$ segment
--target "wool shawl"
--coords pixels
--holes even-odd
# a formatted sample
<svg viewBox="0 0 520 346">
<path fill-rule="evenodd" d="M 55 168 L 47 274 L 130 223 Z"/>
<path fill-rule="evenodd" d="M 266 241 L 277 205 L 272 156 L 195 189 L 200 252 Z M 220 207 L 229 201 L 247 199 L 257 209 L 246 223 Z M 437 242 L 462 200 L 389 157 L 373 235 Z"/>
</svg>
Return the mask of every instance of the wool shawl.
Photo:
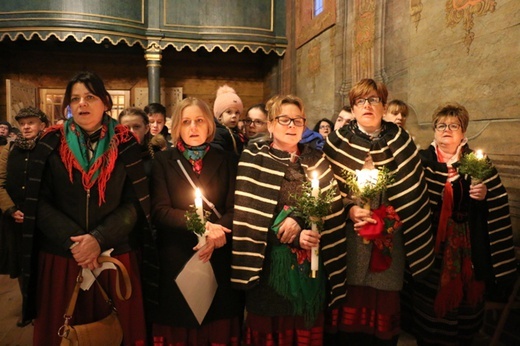
<svg viewBox="0 0 520 346">
<path fill-rule="evenodd" d="M 22 308 L 23 320 L 36 318 L 36 284 L 37 280 L 38 240 L 35 232 L 36 226 L 36 215 L 42 178 L 48 157 L 54 151 L 59 150 L 61 144 L 64 140 L 62 125 L 57 125 L 47 129 L 35 148 L 29 166 L 24 216 L 22 249 L 23 255 L 22 263 L 23 269 L 23 281 L 22 292 L 23 304 Z M 116 136 L 123 137 L 118 146 L 118 159 L 124 163 L 128 177 L 139 201 L 141 208 L 140 212 L 148 221 L 150 217 L 150 199 L 147 180 L 141 158 L 139 144 L 130 131 L 122 125 L 116 125 L 115 130 Z"/>
<path fill-rule="evenodd" d="M 516 275 L 516 263 L 512 230 L 507 193 L 494 166 L 492 176 L 483 181 L 487 188 L 484 212 L 480 213 L 476 208 L 470 208 L 468 218 L 470 225 L 474 224 L 478 229 L 471 233 L 476 235 L 487 234 L 483 239 L 488 242 L 488 246 L 483 246 L 480 241 L 476 245 L 472 240 L 472 252 L 477 252 L 471 257 L 490 256 L 492 274 L 496 283 L 508 281 L 512 275 Z M 442 203 L 442 193 L 448 174 L 447 164 L 438 162 L 434 147 L 432 144 L 429 148 L 420 151 L 430 196 L 431 210 L 440 210 Z M 473 151 L 466 145 L 462 149 L 463 156 Z M 482 223 L 475 223 L 475 220 L 481 220 L 485 218 Z M 477 272 L 483 269 L 475 267 Z"/>
<path fill-rule="evenodd" d="M 400 127 L 392 123 L 382 121 L 382 130 L 379 137 L 371 138 L 360 131 L 354 119 L 347 125 L 329 135 L 323 150 L 332 165 L 333 170 L 343 196 L 348 200 L 349 193 L 345 178 L 345 172 L 352 172 L 362 169 L 367 156 L 371 157 L 376 168 L 386 167 L 394 177 L 394 182 L 388 186 L 386 193 L 389 204 L 393 206 L 400 217 L 402 222 L 405 255 L 411 272 L 413 276 L 424 276 L 432 265 L 434 260 L 433 239 L 431 228 L 430 210 L 427 187 L 417 148 L 410 135 Z"/>
<path fill-rule="evenodd" d="M 264 262 L 268 233 L 276 215 L 274 215 L 283 179 L 290 160 L 290 154 L 271 148 L 268 142 L 261 142 L 250 145 L 242 154 L 238 168 L 235 195 L 235 210 L 233 226 L 233 252 L 231 281 L 236 289 L 249 289 L 258 284 Z M 306 176 L 310 181 L 312 172 L 317 171 L 320 184 L 320 189 L 325 192 L 332 188 L 335 192 L 330 213 L 324 219 L 324 228 L 321 233 L 320 248 L 320 259 L 324 264 L 329 283 L 329 305 L 334 306 L 340 303 L 346 294 L 346 252 L 345 223 L 344 211 L 340 194 L 329 163 L 322 153 L 305 145 L 301 145 L 299 160 Z"/>
</svg>

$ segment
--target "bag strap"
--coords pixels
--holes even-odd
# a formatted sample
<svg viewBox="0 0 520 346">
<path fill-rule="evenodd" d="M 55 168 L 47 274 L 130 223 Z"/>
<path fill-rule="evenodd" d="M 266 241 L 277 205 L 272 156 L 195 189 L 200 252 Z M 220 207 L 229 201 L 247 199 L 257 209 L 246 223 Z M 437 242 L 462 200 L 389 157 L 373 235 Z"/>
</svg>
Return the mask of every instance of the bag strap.
<svg viewBox="0 0 520 346">
<path fill-rule="evenodd" d="M 125 266 L 122 262 L 114 258 L 106 256 L 101 256 L 97 258 L 100 264 L 109 262 L 114 264 L 117 268 L 116 281 L 116 292 L 118 299 L 125 301 L 129 299 L 132 293 L 132 288 L 130 278 Z M 69 320 L 71 319 L 74 312 L 78 296 L 82 282 L 83 282 L 82 270 L 81 268 L 76 279 L 76 283 L 70 300 L 64 315 L 64 325 L 59 329 L 58 334 L 61 338 L 66 332 L 66 328 L 69 324 Z M 94 274 L 95 280 L 99 288 L 104 299 L 111 307 L 115 312 L 115 306 L 97 279 Z M 120 285 L 119 272 L 121 272 L 125 286 L 125 296 L 122 295 Z"/>
<path fill-rule="evenodd" d="M 222 216 L 218 211 L 213 203 L 207 199 L 204 195 L 200 194 L 205 203 L 210 207 L 217 217 L 219 220 Z M 182 164 L 181 160 L 177 159 L 177 162 L 179 166 L 183 172 L 188 181 L 195 190 L 197 187 L 194 183 L 190 176 L 189 176 L 187 172 Z"/>
</svg>

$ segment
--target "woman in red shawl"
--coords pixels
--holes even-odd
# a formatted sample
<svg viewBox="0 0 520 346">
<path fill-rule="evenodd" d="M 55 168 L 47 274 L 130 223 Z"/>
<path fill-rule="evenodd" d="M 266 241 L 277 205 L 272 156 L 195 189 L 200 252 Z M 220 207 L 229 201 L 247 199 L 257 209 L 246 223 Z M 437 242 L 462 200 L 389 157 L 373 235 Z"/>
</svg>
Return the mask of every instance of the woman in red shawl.
<svg viewBox="0 0 520 346">
<path fill-rule="evenodd" d="M 118 259 L 124 264 L 129 273 L 132 285 L 132 294 L 129 300 L 123 302 L 116 298 L 116 270 L 103 270 L 97 279 L 115 303 L 123 331 L 123 345 L 145 345 L 146 336 L 138 262 L 135 250 L 137 246 L 133 230 L 138 218 L 146 216 L 149 208 L 147 184 L 140 158 L 140 150 L 136 139 L 124 126 L 120 125 L 106 113 L 112 109 L 112 100 L 101 79 L 91 72 L 80 72 L 68 83 L 62 105 L 63 111 L 69 109 L 73 116 L 63 124 L 51 128 L 42 138 L 35 151 L 35 158 L 31 166 L 31 175 L 42 179 L 32 179 L 28 189 L 28 214 L 30 221 L 26 227 L 34 227 L 34 244 L 25 244 L 25 253 L 33 253 L 37 263 L 28 273 L 32 275 L 27 288 L 27 315 L 36 314 L 34 325 L 34 345 L 57 345 L 61 341 L 58 333 L 79 272 L 99 268 L 98 257 L 105 252 Z M 90 323 L 106 317 L 110 312 L 110 307 L 104 300 L 99 289 L 94 285 L 88 290 L 79 292 L 77 303 L 71 321 L 72 325 Z M 36 291 L 36 301 L 32 300 Z M 30 229 L 24 229 L 30 235 Z M 35 312 L 32 305 L 35 301 Z"/>
</svg>

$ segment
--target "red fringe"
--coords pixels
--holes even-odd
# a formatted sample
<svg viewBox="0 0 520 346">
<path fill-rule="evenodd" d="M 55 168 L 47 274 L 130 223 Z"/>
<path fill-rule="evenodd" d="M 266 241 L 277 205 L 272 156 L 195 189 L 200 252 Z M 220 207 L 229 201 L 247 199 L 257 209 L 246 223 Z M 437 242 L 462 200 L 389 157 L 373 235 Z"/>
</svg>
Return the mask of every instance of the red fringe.
<svg viewBox="0 0 520 346">
<path fill-rule="evenodd" d="M 444 317 L 447 312 L 459 306 L 462 300 L 463 296 L 463 284 L 461 278 L 457 277 L 440 288 L 435 299 L 434 306 L 434 310 L 436 315 L 440 318 Z"/>
<path fill-rule="evenodd" d="M 131 137 L 128 136 L 129 131 L 123 126 L 117 124 L 114 137 L 110 141 L 110 145 L 107 151 L 98 158 L 90 168 L 88 172 L 85 172 L 77 160 L 67 143 L 64 133 L 63 127 L 61 127 L 62 139 L 59 151 L 60 156 L 69 174 L 69 178 L 72 183 L 73 179 L 73 169 L 76 169 L 82 173 L 82 183 L 85 190 L 89 190 L 97 181 L 98 185 L 99 199 L 98 204 L 100 205 L 105 202 L 105 195 L 106 185 L 109 180 L 118 156 L 118 144 L 127 142 Z M 96 179 L 93 179 L 94 175 L 99 169 L 99 173 Z"/>
</svg>

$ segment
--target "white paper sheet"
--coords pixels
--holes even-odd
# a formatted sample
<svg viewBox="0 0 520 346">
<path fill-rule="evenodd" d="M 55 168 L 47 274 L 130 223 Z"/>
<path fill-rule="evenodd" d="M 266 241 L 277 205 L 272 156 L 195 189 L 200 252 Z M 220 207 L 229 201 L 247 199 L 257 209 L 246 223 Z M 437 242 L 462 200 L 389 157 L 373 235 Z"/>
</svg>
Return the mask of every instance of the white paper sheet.
<svg viewBox="0 0 520 346">
<path fill-rule="evenodd" d="M 175 280 L 176 283 L 200 325 L 204 319 L 211 305 L 217 289 L 218 285 L 210 262 L 203 263 L 198 257 L 198 252 L 196 252 L 186 264 Z"/>
<path fill-rule="evenodd" d="M 85 291 L 89 289 L 95 281 L 95 277 L 96 279 L 102 271 L 106 269 L 110 269 L 117 270 L 116 266 L 112 263 L 108 262 L 104 262 L 101 267 L 93 270 L 85 269 L 82 270 L 83 281 L 80 287 Z M 106 256 L 110 257 L 113 248 L 112 248 L 100 254 L 100 256 Z"/>
</svg>

